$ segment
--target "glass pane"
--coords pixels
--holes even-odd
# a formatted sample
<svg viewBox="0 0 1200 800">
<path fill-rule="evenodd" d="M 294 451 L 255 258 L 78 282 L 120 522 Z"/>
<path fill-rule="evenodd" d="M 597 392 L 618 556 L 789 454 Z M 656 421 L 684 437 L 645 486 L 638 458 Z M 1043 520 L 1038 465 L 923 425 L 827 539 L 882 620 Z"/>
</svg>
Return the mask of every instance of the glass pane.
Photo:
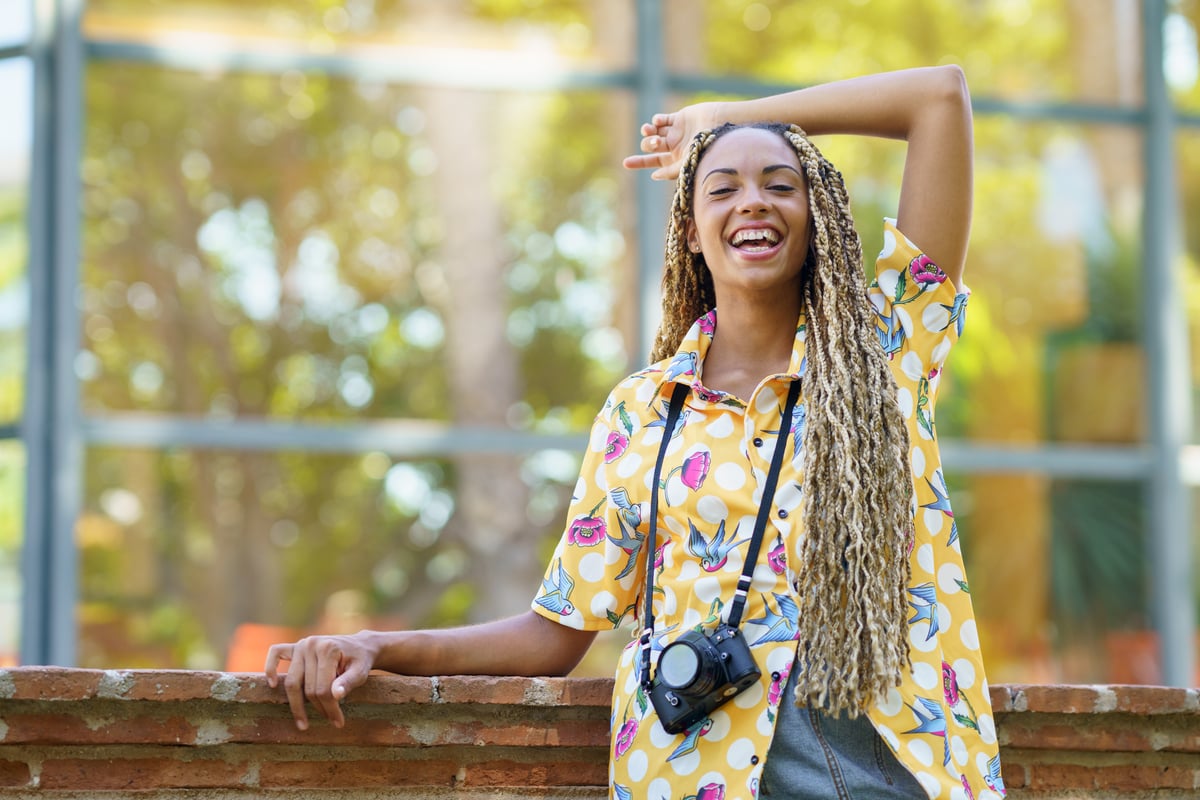
<svg viewBox="0 0 1200 800">
<path fill-rule="evenodd" d="M 1176 152 L 1177 162 L 1175 172 L 1181 204 L 1177 218 L 1181 228 L 1180 280 L 1185 299 L 1189 338 L 1191 384 L 1193 388 L 1193 417 L 1192 442 L 1200 441 L 1200 129 L 1184 129 L 1176 136 Z"/>
<path fill-rule="evenodd" d="M 1065 0 L 986 0 L 960 4 L 938 0 L 830 3 L 821 0 L 741 2 L 725 0 L 668 0 L 665 4 L 664 46 L 673 71 L 714 75 L 736 74 L 789 84 L 817 83 L 870 72 L 941 63 L 957 63 L 963 66 L 975 96 L 1012 99 L 1071 100 L 1138 106 L 1141 96 L 1141 14 L 1138 4 L 1069 2 Z"/>
<path fill-rule="evenodd" d="M 1200 50 L 1197 33 L 1200 28 L 1200 3 L 1183 1 L 1171 3 L 1172 12 L 1168 14 L 1164 27 L 1164 68 L 1166 79 L 1174 100 L 1182 110 L 1195 114 L 1200 112 Z"/>
<path fill-rule="evenodd" d="M 389 629 L 460 624 L 526 611 L 561 531 L 580 463 L 574 454 L 549 450 L 520 457 L 472 456 L 442 461 L 397 461 L 377 451 L 354 456 L 216 451 L 164 452 L 107 448 L 88 451 L 84 509 L 77 530 L 80 558 L 80 665 L 88 667 L 182 667 L 260 670 L 268 641 L 313 632 L 352 632 L 365 627 Z"/>
<path fill-rule="evenodd" d="M 633 1 L 545 0 L 518 3 L 511 0 L 456 0 L 433 3 L 422 0 L 382 0 L 373 3 L 350 0 L 193 0 L 181 3 L 156 0 L 89 0 L 84 19 L 85 35 L 94 40 L 134 41 L 165 47 L 205 47 L 210 49 L 291 50 L 298 55 L 337 53 L 411 64 L 432 78 L 495 79 L 499 76 L 540 80 L 566 69 L 617 69 L 631 65 L 635 40 Z"/>
<path fill-rule="evenodd" d="M 976 121 L 976 178 L 975 209 L 966 280 L 972 291 L 964 335 L 950 359 L 946 375 L 952 386 L 940 395 L 938 421 L 943 436 L 1010 442 L 1135 443 L 1143 440 L 1143 355 L 1140 343 L 1140 219 L 1142 204 L 1141 136 L 1121 127 L 1038 124 L 990 118 Z M 1102 378 L 1105 391 L 1094 391 Z"/>
<path fill-rule="evenodd" d="M 29 40 L 32 29 L 32 0 L 4 0 L 0 5 L 0 46 L 6 46 L 25 43 Z"/>
<path fill-rule="evenodd" d="M 236 415 L 296 418 L 417 417 L 526 427 L 586 427 L 612 384 L 627 372 L 635 339 L 633 305 L 617 298 L 634 296 L 633 237 L 632 176 L 619 166 L 633 121 L 630 98 L 610 93 L 510 94 L 400 88 L 290 72 L 277 76 L 242 75 L 220 78 L 112 63 L 94 63 L 88 68 L 88 128 L 84 163 L 83 353 L 77 364 L 87 411 L 143 409 L 220 416 Z"/>
<path fill-rule="evenodd" d="M 22 585 L 20 567 L 20 559 L 24 521 L 25 465 L 25 449 L 21 442 L 14 441 L 0 441 L 0 668 L 16 665 L 18 660 L 21 613 Z"/>
<path fill-rule="evenodd" d="M 27 328 L 29 320 L 27 213 L 32 121 L 32 78 L 30 62 L 26 57 L 0 61 L 0 97 L 5 97 L 9 123 L 0 126 L 0 423 L 16 421 L 21 415 L 24 394 Z"/>
<path fill-rule="evenodd" d="M 1076 479 L 1051 479 L 1036 475 L 947 475 L 990 683 L 1154 683 L 1159 668 L 1146 599 L 1143 493 L 1141 483 Z"/>
</svg>

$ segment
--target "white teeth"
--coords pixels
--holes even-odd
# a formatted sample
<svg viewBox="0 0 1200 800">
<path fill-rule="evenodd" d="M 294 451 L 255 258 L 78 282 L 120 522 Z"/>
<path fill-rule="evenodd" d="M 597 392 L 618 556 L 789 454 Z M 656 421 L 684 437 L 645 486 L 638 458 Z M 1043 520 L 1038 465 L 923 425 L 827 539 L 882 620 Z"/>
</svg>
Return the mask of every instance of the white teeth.
<svg viewBox="0 0 1200 800">
<path fill-rule="evenodd" d="M 758 228 L 756 229 L 745 229 L 737 231 L 732 239 L 732 245 L 738 246 L 746 242 L 761 241 L 771 245 L 778 243 L 779 237 L 777 232 L 768 228 Z"/>
</svg>

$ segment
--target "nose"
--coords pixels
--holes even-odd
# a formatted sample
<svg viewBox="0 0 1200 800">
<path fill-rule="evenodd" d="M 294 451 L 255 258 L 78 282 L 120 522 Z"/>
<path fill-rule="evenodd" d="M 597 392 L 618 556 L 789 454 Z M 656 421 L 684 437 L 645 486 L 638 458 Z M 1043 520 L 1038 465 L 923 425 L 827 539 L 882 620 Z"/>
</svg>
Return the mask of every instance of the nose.
<svg viewBox="0 0 1200 800">
<path fill-rule="evenodd" d="M 765 213 L 769 207 L 767 197 L 761 188 L 755 185 L 747 185 L 743 191 L 738 207 L 739 212 L 746 214 L 761 213 Z"/>
</svg>

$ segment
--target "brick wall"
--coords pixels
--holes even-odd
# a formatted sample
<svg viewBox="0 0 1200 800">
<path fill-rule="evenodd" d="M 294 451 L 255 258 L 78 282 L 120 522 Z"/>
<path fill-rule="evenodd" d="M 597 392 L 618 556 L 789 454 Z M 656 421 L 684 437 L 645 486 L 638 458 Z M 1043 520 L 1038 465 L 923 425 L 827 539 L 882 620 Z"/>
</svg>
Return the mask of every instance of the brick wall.
<svg viewBox="0 0 1200 800">
<path fill-rule="evenodd" d="M 260 675 L 169 671 L 105 671 L 25 668 L 0 671 L 0 798 L 196 798 L 232 800 L 255 797 L 360 800 L 388 797 L 470 800 L 602 798 L 606 773 L 608 704 L 611 682 L 603 679 L 444 678 L 373 677 L 347 705 L 348 726 L 338 730 L 320 720 L 303 734 L 294 728 L 282 691 L 269 690 Z M 1200 798 L 1200 691 L 1149 687 L 996 686 L 991 690 L 1004 757 L 1004 776 L 1014 800 L 1082 798 Z"/>
</svg>

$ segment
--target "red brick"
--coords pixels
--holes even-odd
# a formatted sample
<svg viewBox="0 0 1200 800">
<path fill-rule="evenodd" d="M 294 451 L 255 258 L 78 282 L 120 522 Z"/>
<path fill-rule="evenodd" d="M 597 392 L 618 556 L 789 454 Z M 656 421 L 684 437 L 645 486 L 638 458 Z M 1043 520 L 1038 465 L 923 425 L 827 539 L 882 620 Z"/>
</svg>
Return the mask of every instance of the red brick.
<svg viewBox="0 0 1200 800">
<path fill-rule="evenodd" d="M 5 699 L 22 700 L 26 699 L 39 700 L 79 700 L 94 697 L 104 673 L 96 670 L 85 670 L 51 667 L 22 667 L 0 671 L 0 678 L 10 678 L 13 693 Z"/>
<path fill-rule="evenodd" d="M 410 746 L 426 744 L 413 736 L 408 726 L 400 723 L 377 719 L 358 719 L 348 715 L 345 726 L 340 730 L 311 710 L 309 730 L 303 731 L 297 729 L 292 717 L 262 717 L 241 722 L 228 724 L 229 743 L 254 743 L 258 742 L 283 745 L 322 746 Z M 433 723 L 428 723 L 433 727 L 438 727 Z"/>
<path fill-rule="evenodd" d="M 516 722 L 504 725 L 473 721 L 461 722 L 448 722 L 436 727 L 435 738 L 428 744 L 441 745 L 463 744 L 493 746 L 538 747 L 599 747 L 607 750 L 610 739 L 609 725 L 606 721 L 564 722 L 541 724 L 532 721 L 525 723 Z"/>
<path fill-rule="evenodd" d="M 143 717 L 89 721 L 71 713 L 20 714 L 5 714 L 3 718 L 8 727 L 4 744 L 116 744 L 120 743 L 183 744 L 194 744 L 197 730 L 183 718 L 156 719 Z"/>
<path fill-rule="evenodd" d="M 1116 696 L 1116 710 L 1142 715 L 1178 713 L 1188 710 L 1189 690 L 1180 688 L 1152 686 L 1113 686 L 1112 690 Z"/>
<path fill-rule="evenodd" d="M 1000 729 L 1002 745 L 1013 748 L 1042 750 L 1072 750 L 1126 752 L 1147 752 L 1155 749 L 1147 735 L 1141 731 L 1122 726 L 1104 725 L 1095 723 L 1071 725 L 1059 724 L 1039 724 L 1035 721 L 1023 720 L 1004 726 Z"/>
<path fill-rule="evenodd" d="M 262 788 L 314 787 L 333 788 L 407 786 L 453 786 L 461 768 L 457 761 L 415 759 L 409 760 L 305 761 L 272 761 L 261 763 L 258 786 Z"/>
<path fill-rule="evenodd" d="M 351 703 L 367 704 L 430 703 L 434 702 L 434 679 L 428 677 L 410 676 L 402 676 L 384 673 L 372 673 L 368 680 L 351 695 Z"/>
<path fill-rule="evenodd" d="M 48 759 L 43 762 L 39 786 L 45 790 L 85 789 L 92 790 L 239 787 L 247 774 L 247 766 L 213 759 L 178 760 L 172 757 L 155 758 L 75 759 Z"/>
<path fill-rule="evenodd" d="M 1014 706 L 1019 710 L 1034 712 L 1071 713 L 1093 713 L 1099 710 L 1111 710 L 1113 698 L 1106 694 L 1107 687 L 1049 685 L 1045 686 L 1022 686 L 1019 697 L 1014 697 Z"/>
<path fill-rule="evenodd" d="M 1002 778 L 1007 788 L 1024 788 L 1027 784 L 1027 772 L 1025 766 L 1010 759 L 1006 759 L 1002 758 Z"/>
<path fill-rule="evenodd" d="M 0 760 L 0 787 L 15 788 L 28 786 L 31 780 L 31 774 L 27 764 L 19 761 Z"/>
<path fill-rule="evenodd" d="M 1076 789 L 1102 789 L 1110 792 L 1158 789 L 1194 789 L 1200 787 L 1200 770 L 1186 767 L 1127 764 L 1102 766 L 1088 766 L 1072 764 L 1037 764 L 1030 769 L 1029 788 L 1035 791 Z"/>
<path fill-rule="evenodd" d="M 607 785 L 608 775 L 607 758 L 601 761 L 595 759 L 584 761 L 521 763 L 510 761 L 492 761 L 482 764 L 474 764 L 467 767 L 464 784 L 471 786 L 507 787 L 516 786 L 595 786 Z"/>
<path fill-rule="evenodd" d="M 438 695 L 441 702 L 471 704 L 553 706 L 599 706 L 607 709 L 611 703 L 612 681 L 608 679 L 537 678 L 477 676 L 449 676 L 438 679 Z"/>
</svg>

